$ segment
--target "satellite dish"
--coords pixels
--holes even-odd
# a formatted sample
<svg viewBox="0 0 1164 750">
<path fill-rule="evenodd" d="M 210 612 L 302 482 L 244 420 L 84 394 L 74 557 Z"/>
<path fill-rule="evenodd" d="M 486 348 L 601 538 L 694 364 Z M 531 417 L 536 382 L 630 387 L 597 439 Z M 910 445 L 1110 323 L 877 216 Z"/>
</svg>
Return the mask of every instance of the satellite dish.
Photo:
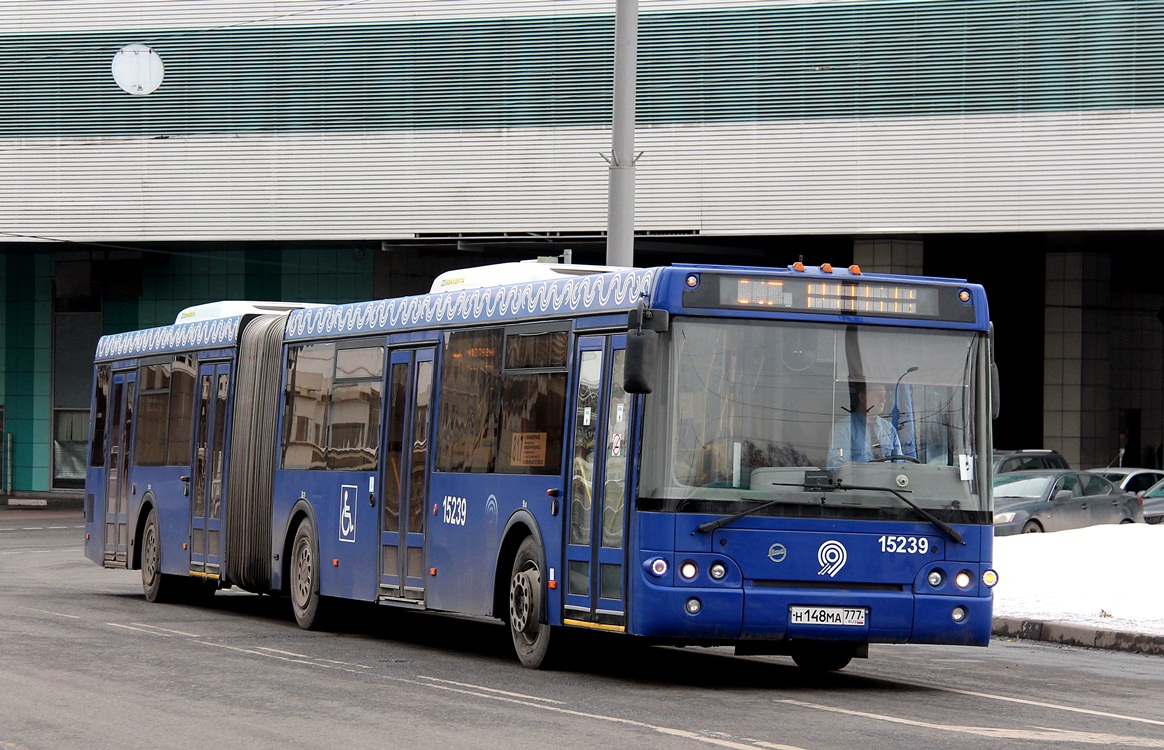
<svg viewBox="0 0 1164 750">
<path fill-rule="evenodd" d="M 164 77 L 164 66 L 159 55 L 149 46 L 138 44 L 129 44 L 120 49 L 114 56 L 111 67 L 114 80 L 123 91 L 135 96 L 145 96 L 154 92 L 161 84 Z"/>
</svg>

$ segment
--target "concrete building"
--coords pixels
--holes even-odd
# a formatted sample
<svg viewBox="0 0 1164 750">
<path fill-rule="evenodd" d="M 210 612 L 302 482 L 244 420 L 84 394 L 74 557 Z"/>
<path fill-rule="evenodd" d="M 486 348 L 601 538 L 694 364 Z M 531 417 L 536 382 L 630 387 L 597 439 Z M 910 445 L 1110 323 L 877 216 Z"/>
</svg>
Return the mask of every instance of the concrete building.
<svg viewBox="0 0 1164 750">
<path fill-rule="evenodd" d="M 615 0 L 13 0 L 0 4 L 0 424 L 5 437 L 0 491 L 16 494 L 75 492 L 82 478 L 93 347 L 99 334 L 171 322 L 186 305 L 226 298 L 344 301 L 423 291 L 436 273 L 454 267 L 571 252 L 575 262 L 602 263 L 606 222 Z M 1164 229 L 1164 2 L 1098 0 L 639 0 L 635 265 L 698 261 L 763 265 L 859 263 L 864 269 L 961 277 L 984 284 L 991 298 L 1003 390 L 995 444 L 1004 447 L 1056 447 L 1076 466 L 1107 465 L 1125 447 L 1124 465 L 1156 463 L 1164 432 L 1160 259 Z"/>
</svg>

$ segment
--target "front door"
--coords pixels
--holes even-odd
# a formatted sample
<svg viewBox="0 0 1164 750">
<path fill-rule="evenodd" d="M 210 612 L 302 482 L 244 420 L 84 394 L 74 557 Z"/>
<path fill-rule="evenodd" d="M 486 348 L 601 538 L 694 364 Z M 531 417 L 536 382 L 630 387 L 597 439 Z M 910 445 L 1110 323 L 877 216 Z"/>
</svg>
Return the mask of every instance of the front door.
<svg viewBox="0 0 1164 750">
<path fill-rule="evenodd" d="M 624 389 L 625 336 L 601 337 L 580 338 L 576 355 L 579 364 L 573 423 L 572 465 L 567 532 L 567 582 L 565 619 L 572 624 L 617 631 L 625 630 L 625 552 L 628 462 L 631 437 L 632 401 Z"/>
<path fill-rule="evenodd" d="M 389 360 L 387 411 L 385 429 L 382 488 L 381 559 L 380 598 L 423 601 L 425 581 L 425 512 L 433 379 L 434 348 L 392 351 Z"/>
<path fill-rule="evenodd" d="M 126 567 L 128 548 L 128 514 L 131 489 L 130 461 L 136 376 L 133 372 L 113 374 L 108 424 L 107 451 L 105 458 L 105 501 L 104 566 L 109 567 Z"/>
<path fill-rule="evenodd" d="M 194 443 L 194 463 L 191 474 L 192 485 L 190 571 L 192 575 L 216 579 L 220 576 L 221 554 L 221 533 L 223 505 L 227 404 L 230 385 L 230 364 L 226 362 L 201 364 L 199 371 L 199 398 L 196 415 Z"/>
</svg>

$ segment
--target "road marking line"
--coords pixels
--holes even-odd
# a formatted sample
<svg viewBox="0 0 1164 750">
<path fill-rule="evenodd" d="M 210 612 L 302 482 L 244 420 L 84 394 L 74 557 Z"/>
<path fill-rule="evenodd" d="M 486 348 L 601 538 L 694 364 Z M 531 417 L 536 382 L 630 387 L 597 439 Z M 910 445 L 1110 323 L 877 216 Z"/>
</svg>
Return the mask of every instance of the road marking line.
<svg viewBox="0 0 1164 750">
<path fill-rule="evenodd" d="M 143 628 L 148 628 L 167 633 L 179 635 L 194 638 L 199 638 L 202 636 L 182 631 L 163 628 L 155 625 L 143 623 L 131 623 L 135 626 Z"/>
<path fill-rule="evenodd" d="M 160 637 L 171 637 L 168 634 L 149 629 L 130 626 L 122 624 L 109 622 L 107 625 L 114 627 L 145 633 Z"/>
<path fill-rule="evenodd" d="M 313 660 L 313 661 L 350 667 L 356 667 L 362 669 L 370 669 L 370 666 L 355 663 L 351 663 L 321 658 L 267 647 L 255 647 L 259 650 L 279 654 Z"/>
<path fill-rule="evenodd" d="M 382 680 L 424 687 L 491 700 L 504 702 L 541 710 L 650 730 L 668 736 L 679 737 L 735 750 L 755 750 L 759 747 L 777 750 L 805 750 L 797 746 L 769 744 L 754 740 L 734 740 L 725 736 L 706 735 L 686 730 L 654 725 L 628 719 L 584 712 L 553 705 L 546 705 L 546 699 L 536 698 L 524 699 L 514 698 L 504 691 L 488 688 L 466 689 L 453 686 L 461 684 L 420 675 L 415 679 L 372 674 L 316 661 L 312 657 L 262 647 L 251 649 L 200 640 L 196 643 L 218 648 L 327 669 L 332 669 L 376 677 Z M 289 653 L 298 658 L 282 655 Z"/>
<path fill-rule="evenodd" d="M 72 619 L 83 619 L 79 616 L 73 615 L 51 611 L 26 607 L 21 607 L 34 612 L 38 612 Z"/>
<path fill-rule="evenodd" d="M 961 689 L 945 687 L 894 679 L 892 682 L 896 683 L 968 696 L 1015 703 L 1068 712 L 1118 719 L 1134 722 L 1164 726 L 1164 721 L 1069 706 L 1064 705 Z"/>
<path fill-rule="evenodd" d="M 680 729 L 660 726 L 618 717 L 596 714 L 540 703 L 533 703 L 501 695 L 486 693 L 403 678 L 384 677 L 384 679 L 424 686 L 439 690 L 525 706 L 531 708 L 583 718 L 598 720 L 633 727 L 647 729 L 661 734 L 693 740 L 722 747 L 732 748 L 736 750 L 754 750 L 759 746 L 755 740 L 736 740 L 720 735 L 707 735 Z M 779 750 L 804 750 L 795 746 L 766 746 L 775 747 Z"/>
<path fill-rule="evenodd" d="M 561 705 L 565 705 L 565 702 L 542 697 L 523 694 L 491 688 L 483 686 L 464 683 L 421 675 L 418 675 L 419 679 L 452 685 L 473 690 L 480 690 L 516 698 L 539 701 Z"/>
<path fill-rule="evenodd" d="M 1002 739 L 1068 742 L 1090 744 L 1124 744 L 1142 748 L 1164 748 L 1164 740 L 1090 732 L 1037 727 L 1029 729 L 994 727 L 978 727 L 958 725 L 947 725 L 811 703 L 792 699 L 775 699 L 776 703 L 814 709 L 827 712 L 917 727 Z"/>
</svg>

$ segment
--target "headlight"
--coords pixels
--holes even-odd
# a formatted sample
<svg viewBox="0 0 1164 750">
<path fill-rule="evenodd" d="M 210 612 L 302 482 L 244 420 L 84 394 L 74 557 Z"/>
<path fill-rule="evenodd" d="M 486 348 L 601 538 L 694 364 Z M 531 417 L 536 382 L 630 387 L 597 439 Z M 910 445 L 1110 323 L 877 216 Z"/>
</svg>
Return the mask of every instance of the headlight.
<svg viewBox="0 0 1164 750">
<path fill-rule="evenodd" d="M 709 575 L 715 580 L 722 580 L 727 574 L 726 566 L 722 562 L 716 561 L 709 568 Z"/>
<path fill-rule="evenodd" d="M 994 524 L 1003 523 L 1009 523 L 1013 521 L 1016 514 L 1015 512 L 1004 512 L 994 514 Z"/>
<path fill-rule="evenodd" d="M 927 579 L 929 584 L 933 587 L 939 587 L 943 581 L 943 577 L 940 571 L 934 570 L 929 573 Z"/>
<path fill-rule="evenodd" d="M 961 571 L 955 577 L 955 582 L 958 587 L 964 589 L 971 585 L 972 577 L 970 573 L 966 571 Z"/>
<path fill-rule="evenodd" d="M 697 565 L 691 561 L 687 561 L 681 564 L 680 571 L 679 571 L 682 578 L 689 580 L 693 579 L 696 575 L 698 571 Z"/>
</svg>

